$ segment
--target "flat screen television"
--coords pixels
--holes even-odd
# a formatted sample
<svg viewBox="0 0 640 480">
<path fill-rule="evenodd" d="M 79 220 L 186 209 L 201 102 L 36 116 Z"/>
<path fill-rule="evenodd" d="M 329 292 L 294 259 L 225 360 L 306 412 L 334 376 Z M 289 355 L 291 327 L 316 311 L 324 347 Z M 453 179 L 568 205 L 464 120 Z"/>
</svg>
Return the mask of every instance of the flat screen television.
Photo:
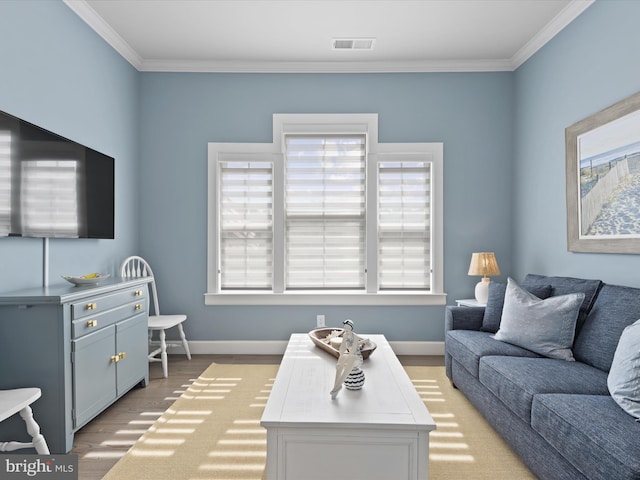
<svg viewBox="0 0 640 480">
<path fill-rule="evenodd" d="M 114 239 L 114 158 L 108 156 L 4 112 L 0 111 L 0 236 L 59 238 L 81 238 Z"/>
</svg>

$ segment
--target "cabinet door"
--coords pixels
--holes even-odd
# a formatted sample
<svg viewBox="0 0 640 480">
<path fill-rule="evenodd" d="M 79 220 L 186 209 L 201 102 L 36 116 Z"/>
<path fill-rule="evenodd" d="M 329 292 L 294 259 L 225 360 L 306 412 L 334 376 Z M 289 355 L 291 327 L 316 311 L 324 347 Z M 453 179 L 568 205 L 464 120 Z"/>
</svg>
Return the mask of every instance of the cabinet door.
<svg viewBox="0 0 640 480">
<path fill-rule="evenodd" d="M 79 428 L 116 399 L 116 377 L 115 336 L 116 329 L 115 325 L 111 325 L 72 342 L 74 360 L 73 371 L 74 425 L 75 429 Z"/>
<path fill-rule="evenodd" d="M 117 364 L 117 395 L 120 396 L 136 384 L 147 377 L 148 373 L 148 321 L 145 313 L 120 322 L 116 326 L 116 354 L 120 356 L 120 360 Z"/>
</svg>

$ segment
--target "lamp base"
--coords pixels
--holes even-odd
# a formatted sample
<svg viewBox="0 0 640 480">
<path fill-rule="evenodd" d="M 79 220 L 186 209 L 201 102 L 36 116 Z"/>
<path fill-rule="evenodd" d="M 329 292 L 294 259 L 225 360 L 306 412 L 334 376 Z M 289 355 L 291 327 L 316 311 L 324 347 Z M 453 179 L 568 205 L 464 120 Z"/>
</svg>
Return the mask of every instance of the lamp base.
<svg viewBox="0 0 640 480">
<path fill-rule="evenodd" d="M 478 303 L 482 305 L 486 305 L 488 300 L 488 292 L 490 280 L 488 277 L 483 277 L 480 282 L 477 283 L 475 287 L 475 297 Z"/>
</svg>

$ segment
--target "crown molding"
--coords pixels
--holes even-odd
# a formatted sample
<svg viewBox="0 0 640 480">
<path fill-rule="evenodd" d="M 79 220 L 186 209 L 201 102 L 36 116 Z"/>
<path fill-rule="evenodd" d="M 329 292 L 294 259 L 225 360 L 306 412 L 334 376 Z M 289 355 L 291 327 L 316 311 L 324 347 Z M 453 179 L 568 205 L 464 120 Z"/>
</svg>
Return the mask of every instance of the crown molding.
<svg viewBox="0 0 640 480">
<path fill-rule="evenodd" d="M 126 60 L 139 71 L 143 64 L 143 59 L 111 26 L 104 21 L 104 19 L 93 10 L 85 0 L 63 0 L 64 3 L 86 23 Z"/>
<path fill-rule="evenodd" d="M 241 61 L 189 61 L 165 59 L 161 60 L 145 60 L 109 25 L 93 10 L 85 0 L 62 0 L 74 12 L 136 69 L 143 72 L 194 72 L 239 73 L 411 73 L 434 72 L 482 72 L 513 71 L 518 68 L 591 5 L 596 0 L 573 0 L 510 59 L 486 60 L 456 60 L 401 62 L 265 62 Z"/>
<path fill-rule="evenodd" d="M 158 60 L 144 60 L 139 70 L 150 72 L 207 72 L 230 73 L 387 73 L 440 72 L 476 72 L 499 71 L 512 71 L 511 60 L 474 61 L 427 61 L 405 62 L 276 62 L 204 61 Z"/>
<path fill-rule="evenodd" d="M 574 20 L 590 6 L 596 1 L 594 0 L 573 0 L 569 4 L 544 27 L 511 58 L 511 69 L 516 70 L 527 60 Z"/>
</svg>

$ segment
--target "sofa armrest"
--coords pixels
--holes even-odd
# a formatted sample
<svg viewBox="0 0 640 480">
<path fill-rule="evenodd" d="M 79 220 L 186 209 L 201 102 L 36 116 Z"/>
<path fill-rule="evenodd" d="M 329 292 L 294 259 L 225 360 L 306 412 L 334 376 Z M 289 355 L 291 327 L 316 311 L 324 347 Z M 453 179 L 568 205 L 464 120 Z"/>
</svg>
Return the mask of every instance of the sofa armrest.
<svg viewBox="0 0 640 480">
<path fill-rule="evenodd" d="M 479 330 L 482 325 L 485 307 L 473 307 L 451 306 L 447 306 L 445 312 L 445 332 L 451 330 Z"/>
</svg>

